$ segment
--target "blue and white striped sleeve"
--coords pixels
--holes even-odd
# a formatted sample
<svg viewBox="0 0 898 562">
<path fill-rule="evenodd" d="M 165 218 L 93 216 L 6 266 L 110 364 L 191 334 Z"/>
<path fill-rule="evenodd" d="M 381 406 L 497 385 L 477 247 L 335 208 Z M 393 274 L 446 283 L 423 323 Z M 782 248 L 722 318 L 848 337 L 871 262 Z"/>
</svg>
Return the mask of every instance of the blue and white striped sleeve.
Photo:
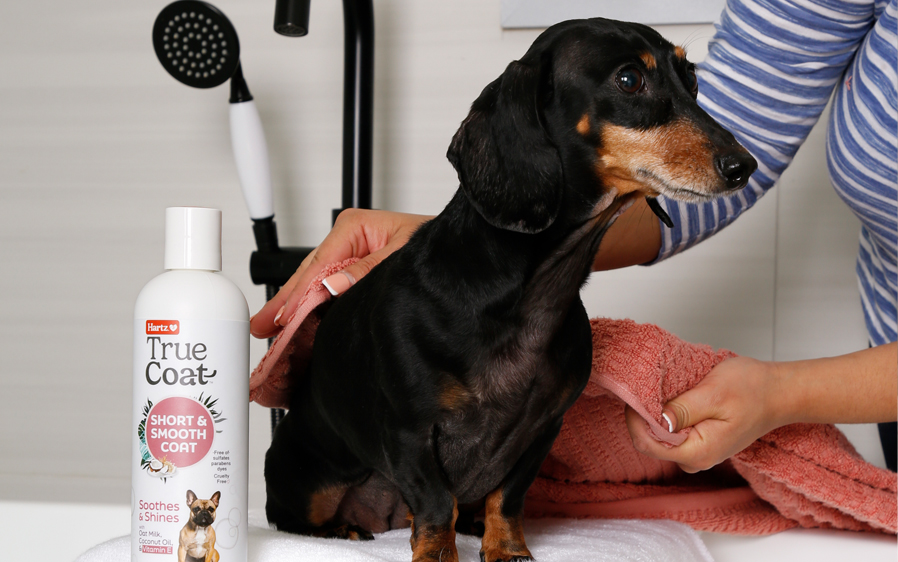
<svg viewBox="0 0 898 562">
<path fill-rule="evenodd" d="M 752 205 L 775 184 L 819 118 L 833 90 L 860 44 L 875 22 L 873 0 L 729 0 L 710 43 L 708 57 L 698 66 L 699 104 L 735 136 L 758 161 L 759 167 L 745 188 L 735 195 L 703 204 L 685 203 L 658 198 L 676 226 L 672 229 L 662 228 L 662 248 L 656 261 L 663 260 L 692 246 L 721 230 Z"/>
</svg>

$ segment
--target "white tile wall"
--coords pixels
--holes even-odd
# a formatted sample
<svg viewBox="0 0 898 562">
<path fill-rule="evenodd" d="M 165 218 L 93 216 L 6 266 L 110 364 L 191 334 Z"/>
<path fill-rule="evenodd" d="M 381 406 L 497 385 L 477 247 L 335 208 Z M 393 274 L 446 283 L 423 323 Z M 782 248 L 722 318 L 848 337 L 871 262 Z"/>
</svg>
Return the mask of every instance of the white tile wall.
<svg viewBox="0 0 898 562">
<path fill-rule="evenodd" d="M 127 503 L 129 494 L 131 311 L 138 289 L 161 269 L 163 208 L 173 205 L 211 205 L 224 210 L 224 272 L 243 289 L 254 312 L 263 304 L 263 290 L 250 283 L 246 265 L 253 244 L 230 153 L 225 87 L 200 92 L 177 83 L 162 70 L 152 50 L 149 30 L 164 1 L 0 2 L 0 461 L 0 499 Z M 657 323 L 682 337 L 770 360 L 837 353 L 865 346 L 852 273 L 858 225 L 834 196 L 822 171 L 822 149 L 817 136 L 773 195 L 719 236 L 666 264 L 595 275 L 584 295 L 591 313 Z M 454 192 L 458 180 L 444 155 L 452 134 L 483 87 L 526 50 L 539 31 L 500 31 L 498 1 L 376 0 L 375 201 L 377 207 L 425 213 L 436 213 Z M 245 74 L 260 110 L 268 139 L 282 244 L 312 245 L 327 233 L 332 208 L 339 205 L 342 77 L 342 15 L 339 2 L 313 1 L 309 37 L 286 39 L 271 31 L 274 1 L 215 0 L 239 30 Z M 269 431 L 267 411 L 253 406 L 251 424 L 251 504 L 263 503 L 261 465 Z M 662 30 L 675 42 L 687 44 L 694 60 L 703 57 L 711 26 L 675 26 Z M 262 357 L 264 342 L 253 343 L 253 361 Z"/>
</svg>

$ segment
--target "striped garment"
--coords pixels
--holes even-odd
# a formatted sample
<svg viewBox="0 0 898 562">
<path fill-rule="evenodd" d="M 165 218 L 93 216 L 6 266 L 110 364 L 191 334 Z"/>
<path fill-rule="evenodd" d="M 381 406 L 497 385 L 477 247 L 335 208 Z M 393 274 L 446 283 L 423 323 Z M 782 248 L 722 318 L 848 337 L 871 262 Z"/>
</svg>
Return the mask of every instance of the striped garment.
<svg viewBox="0 0 898 562">
<path fill-rule="evenodd" d="M 676 225 L 673 229 L 662 228 L 663 238 L 659 261 L 685 250 L 727 226 L 775 184 L 818 119 L 834 90 L 835 94 L 827 136 L 827 156 L 830 175 L 836 191 L 862 221 L 857 272 L 870 343 L 876 346 L 896 340 L 896 302 L 898 291 L 898 113 L 896 102 L 896 0 L 730 0 L 722 15 L 705 61 L 699 65 L 700 105 L 725 126 L 758 160 L 759 168 L 743 191 L 734 196 L 702 204 L 689 204 L 659 199 Z"/>
</svg>

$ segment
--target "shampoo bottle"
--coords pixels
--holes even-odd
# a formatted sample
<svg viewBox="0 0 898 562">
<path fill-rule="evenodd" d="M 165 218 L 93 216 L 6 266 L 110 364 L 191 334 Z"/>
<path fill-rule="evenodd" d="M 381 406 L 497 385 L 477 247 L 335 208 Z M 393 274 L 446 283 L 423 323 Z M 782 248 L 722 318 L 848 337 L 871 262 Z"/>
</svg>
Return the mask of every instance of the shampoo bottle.
<svg viewBox="0 0 898 562">
<path fill-rule="evenodd" d="M 221 210 L 177 206 L 166 210 L 164 272 L 150 281 L 140 292 L 135 307 L 134 333 L 131 561 L 200 560 L 211 562 L 246 562 L 247 553 L 247 483 L 249 338 L 248 306 L 242 292 L 221 274 Z"/>
</svg>

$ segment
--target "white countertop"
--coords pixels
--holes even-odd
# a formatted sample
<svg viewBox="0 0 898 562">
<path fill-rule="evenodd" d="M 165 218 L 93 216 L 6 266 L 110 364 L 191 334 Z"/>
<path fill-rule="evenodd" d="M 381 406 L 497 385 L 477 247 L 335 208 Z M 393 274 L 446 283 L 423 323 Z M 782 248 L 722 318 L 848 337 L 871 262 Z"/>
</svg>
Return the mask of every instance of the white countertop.
<svg viewBox="0 0 898 562">
<path fill-rule="evenodd" d="M 40 559 L 68 562 L 95 545 L 110 539 L 130 533 L 130 507 L 125 505 L 81 504 L 33 502 L 0 502 L 0 545 L 3 545 L 1 559 L 7 562 L 23 562 Z M 895 562 L 898 558 L 898 540 L 892 536 L 820 530 L 796 529 L 766 537 L 739 537 L 709 533 L 699 533 L 716 562 Z"/>
</svg>

